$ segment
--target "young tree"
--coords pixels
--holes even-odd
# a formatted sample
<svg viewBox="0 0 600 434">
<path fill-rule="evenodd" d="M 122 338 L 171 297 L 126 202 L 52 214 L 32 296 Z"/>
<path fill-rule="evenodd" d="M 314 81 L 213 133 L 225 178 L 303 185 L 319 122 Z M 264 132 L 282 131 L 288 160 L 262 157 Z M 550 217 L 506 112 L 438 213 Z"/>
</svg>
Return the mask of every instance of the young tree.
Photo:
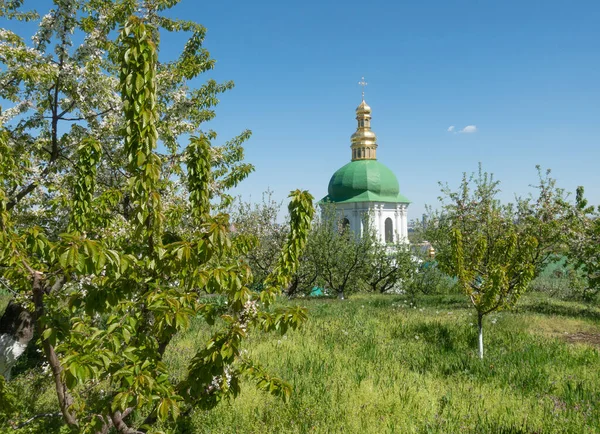
<svg viewBox="0 0 600 434">
<path fill-rule="evenodd" d="M 346 295 L 359 290 L 362 280 L 366 273 L 371 272 L 368 268 L 370 254 L 374 246 L 372 238 L 368 236 L 360 237 L 350 231 L 340 220 L 334 208 L 324 203 L 322 216 L 313 226 L 313 230 L 310 235 L 308 252 L 310 253 L 309 260 L 314 261 L 313 269 L 318 271 L 319 279 L 326 286 L 337 293 L 339 299 L 344 299 Z"/>
<path fill-rule="evenodd" d="M 556 232 L 562 230 L 566 208 L 561 192 L 544 184 L 540 190 L 540 197 L 533 206 L 529 201 L 519 201 L 518 206 L 502 205 L 497 198 L 499 182 L 480 169 L 477 177 L 464 175 L 459 191 L 455 192 L 446 187 L 443 192 L 448 200 L 437 219 L 431 219 L 431 233 L 441 234 L 440 250 L 435 243 L 437 237 L 432 237 L 436 251 L 444 253 L 436 256 L 448 274 L 457 276 L 459 284 L 469 297 L 477 312 L 479 335 L 479 356 L 483 358 L 483 317 L 494 311 L 511 307 L 515 304 L 537 272 L 542 269 L 563 238 Z"/>
<path fill-rule="evenodd" d="M 117 45 L 101 40 L 118 69 L 121 117 L 115 115 L 120 130 L 107 142 L 90 127 L 52 143 L 53 125 L 48 136 L 33 137 L 34 126 L 18 124 L 4 131 L 0 167 L 0 277 L 17 293 L 16 302 L 40 333 L 41 346 L 52 373 L 60 410 L 66 424 L 83 432 L 144 433 L 160 422 L 198 408 L 211 408 L 221 400 L 239 393 L 241 375 L 256 380 L 258 388 L 286 398 L 291 387 L 268 373 L 242 353 L 242 342 L 252 328 L 267 331 L 296 327 L 306 318 L 303 308 L 275 309 L 269 307 L 295 271 L 313 215 L 312 198 L 307 192 L 293 191 L 289 209 L 291 230 L 260 295 L 247 288 L 253 278 L 247 265 L 241 259 L 252 245 L 243 238 L 231 238 L 229 216 L 210 205 L 220 198 L 228 203 L 224 190 L 242 181 L 251 169 L 242 163 L 241 137 L 223 149 L 210 146 L 214 134 L 203 134 L 197 127 L 209 114 L 199 115 L 205 108 L 197 98 L 215 94 L 216 90 L 180 95 L 195 108 L 180 108 L 197 123 L 187 148 L 180 155 L 178 144 L 165 136 L 161 141 L 175 150 L 169 158 L 156 153 L 161 128 L 174 118 L 162 117 L 170 108 L 161 105 L 159 84 L 184 88 L 185 81 L 207 68 L 208 55 L 200 48 L 203 30 L 192 23 L 171 21 L 155 14 L 166 6 L 160 2 L 144 2 L 141 17 L 123 18 L 139 11 L 136 2 L 95 1 L 81 5 L 69 1 L 59 2 L 48 20 L 42 20 L 41 29 L 49 28 L 44 44 L 49 44 L 57 27 L 66 39 L 74 28 L 111 28 L 124 21 Z M 187 328 L 195 316 L 221 327 L 190 360 L 183 377 L 174 376 L 162 359 L 174 334 Z M 160 81 L 161 65 L 157 60 L 158 28 L 194 30 L 194 33 L 178 63 L 166 67 L 173 79 L 170 83 Z M 43 148 L 36 152 L 38 141 L 51 146 L 46 168 L 28 180 L 15 167 L 26 167 L 27 155 L 45 156 Z M 199 302 L 199 294 L 217 293 L 228 299 L 228 313 L 219 316 L 212 304 Z M 50 82 L 51 104 L 58 100 L 53 88 L 59 88 L 68 74 L 57 71 Z M 31 147 L 24 146 L 24 156 L 16 149 L 23 143 L 14 139 L 31 136 Z M 54 107 L 80 107 L 65 96 Z M 49 219 L 33 219 L 38 209 L 48 209 Z M 59 56 L 71 45 L 59 38 Z M 107 185 L 112 168 L 120 177 Z M 82 101 L 94 98 L 78 88 Z M 27 87 L 16 78 L 18 93 Z M 62 184 L 48 174 L 61 174 Z M 32 81 L 42 95 L 43 84 Z M 56 146 L 57 157 L 52 160 L 52 146 Z M 56 123 L 65 115 L 57 110 Z"/>
</svg>

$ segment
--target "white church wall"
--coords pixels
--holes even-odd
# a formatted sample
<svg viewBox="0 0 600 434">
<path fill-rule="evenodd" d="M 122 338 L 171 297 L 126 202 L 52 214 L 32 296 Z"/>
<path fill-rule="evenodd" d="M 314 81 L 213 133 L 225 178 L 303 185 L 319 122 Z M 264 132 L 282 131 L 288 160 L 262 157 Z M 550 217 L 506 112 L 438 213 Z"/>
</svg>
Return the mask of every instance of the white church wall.
<svg viewBox="0 0 600 434">
<path fill-rule="evenodd" d="M 385 243 L 385 222 L 387 218 L 390 218 L 393 225 L 393 238 L 395 242 L 403 242 L 408 243 L 407 218 L 407 208 L 408 204 L 404 203 L 368 202 L 353 202 L 351 203 L 336 203 L 336 210 L 340 219 L 347 218 L 349 222 L 351 230 L 359 236 L 362 236 L 365 230 L 364 223 L 367 215 L 374 228 L 378 239 L 381 243 Z"/>
</svg>

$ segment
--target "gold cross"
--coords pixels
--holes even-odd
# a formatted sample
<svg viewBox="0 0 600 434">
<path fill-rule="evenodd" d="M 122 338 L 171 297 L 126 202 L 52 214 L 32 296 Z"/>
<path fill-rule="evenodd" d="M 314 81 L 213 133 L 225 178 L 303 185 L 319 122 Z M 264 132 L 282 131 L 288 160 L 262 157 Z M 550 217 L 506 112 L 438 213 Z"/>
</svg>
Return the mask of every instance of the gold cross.
<svg viewBox="0 0 600 434">
<path fill-rule="evenodd" d="M 362 86 L 362 98 L 364 102 L 364 90 L 365 86 L 369 83 L 365 82 L 365 77 L 363 77 L 360 79 L 362 80 L 357 83 Z"/>
</svg>

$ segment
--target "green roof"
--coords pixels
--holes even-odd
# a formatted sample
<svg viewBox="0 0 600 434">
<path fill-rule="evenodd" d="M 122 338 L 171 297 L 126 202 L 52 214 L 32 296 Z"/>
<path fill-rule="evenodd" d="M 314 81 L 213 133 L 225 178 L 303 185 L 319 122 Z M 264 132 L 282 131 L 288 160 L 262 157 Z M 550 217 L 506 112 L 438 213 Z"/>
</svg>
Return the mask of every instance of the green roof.
<svg viewBox="0 0 600 434">
<path fill-rule="evenodd" d="M 399 184 L 396 177 L 391 170 L 381 163 L 376 160 L 356 160 L 347 164 L 334 173 L 329 183 L 328 191 L 328 195 L 320 201 L 325 202 L 344 203 L 357 202 L 377 202 L 410 203 L 408 199 L 399 193 Z"/>
</svg>

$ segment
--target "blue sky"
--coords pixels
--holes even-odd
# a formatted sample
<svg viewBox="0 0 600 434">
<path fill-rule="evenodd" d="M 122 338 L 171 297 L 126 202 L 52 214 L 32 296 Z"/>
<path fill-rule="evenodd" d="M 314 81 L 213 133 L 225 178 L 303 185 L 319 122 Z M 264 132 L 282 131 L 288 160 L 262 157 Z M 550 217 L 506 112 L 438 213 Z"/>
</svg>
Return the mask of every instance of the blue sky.
<svg viewBox="0 0 600 434">
<path fill-rule="evenodd" d="M 219 140 L 225 140 L 248 128 L 254 132 L 246 147 L 247 158 L 257 169 L 236 191 L 246 198 L 258 199 L 268 187 L 281 200 L 294 188 L 307 189 L 318 199 L 326 195 L 330 176 L 350 159 L 350 136 L 355 130 L 354 108 L 360 103 L 360 77 L 367 78 L 366 100 L 373 110 L 372 129 L 378 134 L 378 159 L 396 172 L 402 193 L 412 200 L 408 218 L 419 218 L 426 204 L 436 205 L 440 180 L 457 186 L 463 171 L 477 171 L 478 163 L 502 181 L 503 198 L 510 201 L 515 194 L 526 195 L 537 178 L 535 164 L 551 169 L 559 185 L 570 191 L 583 184 L 592 203 L 600 204 L 600 4 L 597 0 L 409 1 L 228 1 L 199 2 L 184 0 L 170 14 L 200 22 L 208 28 L 205 46 L 217 61 L 216 70 L 204 75 L 221 81 L 233 79 L 237 88 L 222 96 L 216 119 L 207 126 L 219 132 Z M 161 54 L 169 57 L 185 40 L 163 36 Z M 457 132 L 469 125 L 477 127 L 474 133 Z"/>
<path fill-rule="evenodd" d="M 294 188 L 308 189 L 318 199 L 325 195 L 330 176 L 350 159 L 349 138 L 355 128 L 354 109 L 360 102 L 360 77 L 367 77 L 366 99 L 373 110 L 372 129 L 378 134 L 378 159 L 396 172 L 402 192 L 412 200 L 409 217 L 419 217 L 427 203 L 436 205 L 440 180 L 457 186 L 463 171 L 476 171 L 480 162 L 501 181 L 505 200 L 531 192 L 528 186 L 537 180 L 535 164 L 551 169 L 559 185 L 571 191 L 583 184 L 591 201 L 600 204 L 600 1 L 356 1 L 252 2 L 221 1 L 201 4 L 184 0 L 175 12 L 203 23 L 208 29 L 206 46 L 217 60 L 216 70 L 209 75 L 217 79 L 234 79 L 237 88 L 223 97 L 212 126 L 225 138 L 247 127 L 254 131 L 247 145 L 247 158 L 257 169 L 238 191 L 258 199 L 262 191 L 270 187 L 280 199 Z M 469 125 L 477 126 L 474 133 L 448 133 L 450 125 L 457 131 Z"/>
</svg>

